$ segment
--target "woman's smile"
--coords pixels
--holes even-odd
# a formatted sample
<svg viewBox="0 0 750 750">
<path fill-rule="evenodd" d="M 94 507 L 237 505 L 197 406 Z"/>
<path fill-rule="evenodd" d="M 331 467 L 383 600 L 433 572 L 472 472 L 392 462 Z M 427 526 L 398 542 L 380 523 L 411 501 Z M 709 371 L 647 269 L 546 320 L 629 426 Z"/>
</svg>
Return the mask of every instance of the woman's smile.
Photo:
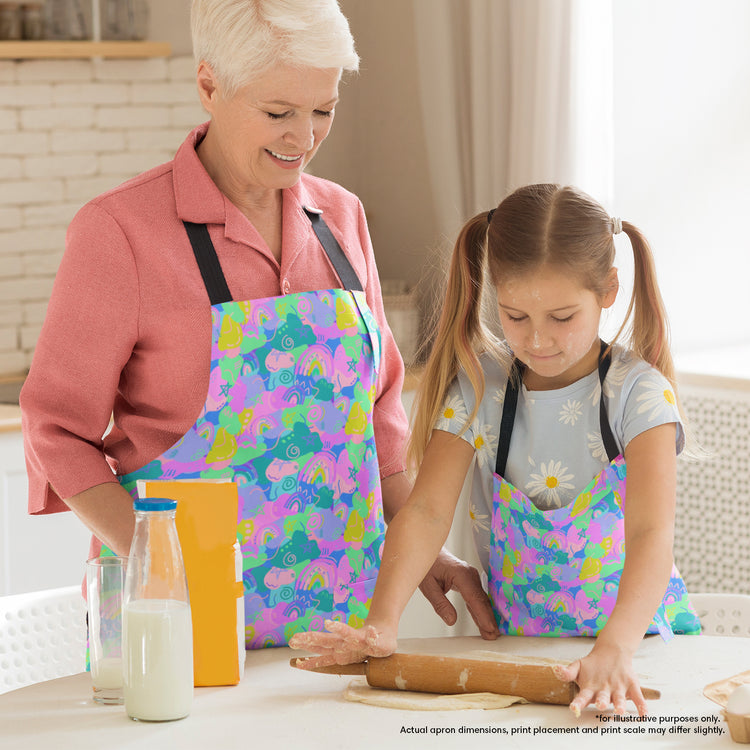
<svg viewBox="0 0 750 750">
<path fill-rule="evenodd" d="M 277 165 L 282 168 L 289 169 L 296 169 L 299 165 L 300 160 L 304 157 L 304 153 L 292 155 L 288 155 L 276 152 L 269 149 L 264 150 L 277 162 L 281 162 Z"/>
</svg>

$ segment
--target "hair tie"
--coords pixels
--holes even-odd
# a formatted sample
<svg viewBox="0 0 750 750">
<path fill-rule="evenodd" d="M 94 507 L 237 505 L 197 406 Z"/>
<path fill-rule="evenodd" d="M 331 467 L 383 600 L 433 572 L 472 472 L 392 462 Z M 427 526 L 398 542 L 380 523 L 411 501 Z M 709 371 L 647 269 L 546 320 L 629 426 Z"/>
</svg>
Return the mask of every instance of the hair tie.
<svg viewBox="0 0 750 750">
<path fill-rule="evenodd" d="M 618 217 L 613 217 L 612 220 L 613 230 L 613 234 L 616 235 L 622 232 L 622 220 Z"/>
<path fill-rule="evenodd" d="M 495 211 L 495 209 L 494 208 L 489 211 L 488 212 L 487 217 L 487 221 L 488 225 L 490 224 Z"/>
</svg>

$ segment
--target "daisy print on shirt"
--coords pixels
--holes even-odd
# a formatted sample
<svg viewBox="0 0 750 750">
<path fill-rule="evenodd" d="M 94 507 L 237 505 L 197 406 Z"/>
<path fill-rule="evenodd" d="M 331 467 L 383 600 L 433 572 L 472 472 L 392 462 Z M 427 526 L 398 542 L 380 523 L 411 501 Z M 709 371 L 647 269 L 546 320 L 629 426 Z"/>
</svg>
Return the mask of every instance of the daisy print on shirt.
<svg viewBox="0 0 750 750">
<path fill-rule="evenodd" d="M 638 411 L 639 414 L 649 412 L 648 418 L 650 422 L 666 413 L 670 413 L 675 409 L 676 399 L 674 393 L 671 389 L 658 382 L 647 382 L 642 385 L 645 392 L 637 396 L 637 400 L 640 404 Z"/>
<path fill-rule="evenodd" d="M 447 399 L 440 416 L 441 418 L 450 422 L 455 421 L 463 424 L 466 420 L 468 415 L 466 409 L 463 399 L 458 396 L 454 396 L 448 399 Z"/>
<path fill-rule="evenodd" d="M 489 514 L 483 512 L 476 503 L 472 502 L 469 505 L 469 514 L 473 531 L 476 536 L 481 531 L 489 532 L 489 527 L 490 519 Z"/>
<path fill-rule="evenodd" d="M 607 464 L 609 460 L 603 441 L 602 437 L 600 432 L 589 432 L 587 435 L 587 442 L 588 448 L 592 457 L 598 460 L 603 464 Z"/>
<path fill-rule="evenodd" d="M 573 426 L 577 423 L 583 412 L 583 406 L 581 402 L 577 400 L 570 399 L 562 406 L 559 417 L 561 423 Z"/>
<path fill-rule="evenodd" d="M 573 496 L 572 492 L 576 486 L 570 482 L 575 479 L 573 474 L 568 473 L 568 468 L 559 461 L 550 460 L 549 462 L 540 462 L 539 473 L 532 473 L 525 487 L 528 497 L 533 500 L 538 507 L 551 508 L 557 508 L 561 507 L 571 500 Z M 529 462 L 535 467 L 534 461 L 530 457 Z"/>
<path fill-rule="evenodd" d="M 496 426 L 491 424 L 484 424 L 480 426 L 477 425 L 473 444 L 476 451 L 476 459 L 479 466 L 494 466 L 499 437 Z"/>
<path fill-rule="evenodd" d="M 603 388 L 597 379 L 593 384 L 589 397 L 592 405 L 597 407 L 603 390 L 606 399 L 612 399 L 621 390 L 627 376 L 632 370 L 633 362 L 633 358 L 629 352 L 623 351 L 620 347 L 616 347 L 617 356 L 613 356 L 612 362 L 606 377 Z"/>
</svg>

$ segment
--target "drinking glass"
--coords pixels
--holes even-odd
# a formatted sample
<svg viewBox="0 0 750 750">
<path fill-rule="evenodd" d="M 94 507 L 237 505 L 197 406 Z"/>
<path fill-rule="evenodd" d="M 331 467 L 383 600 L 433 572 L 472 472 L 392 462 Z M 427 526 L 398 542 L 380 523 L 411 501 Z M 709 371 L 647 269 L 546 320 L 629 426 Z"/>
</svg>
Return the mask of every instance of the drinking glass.
<svg viewBox="0 0 750 750">
<path fill-rule="evenodd" d="M 87 599 L 90 661 L 94 700 L 98 703 L 109 704 L 123 704 L 122 640 L 122 608 L 124 583 L 127 566 L 127 558 L 114 556 L 92 558 L 86 562 L 87 580 Z"/>
</svg>

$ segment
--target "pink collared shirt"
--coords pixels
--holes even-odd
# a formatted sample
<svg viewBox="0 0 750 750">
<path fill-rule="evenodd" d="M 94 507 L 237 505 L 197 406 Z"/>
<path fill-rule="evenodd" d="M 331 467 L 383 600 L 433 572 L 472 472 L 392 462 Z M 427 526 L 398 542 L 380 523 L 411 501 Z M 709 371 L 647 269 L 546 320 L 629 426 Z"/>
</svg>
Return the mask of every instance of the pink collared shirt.
<svg viewBox="0 0 750 750">
<path fill-rule="evenodd" d="M 382 478 L 403 470 L 408 422 L 400 399 L 404 366 L 385 318 L 375 260 L 362 206 L 357 197 L 334 183 L 304 174 L 295 186 L 283 191 L 282 253 L 280 266 L 248 219 L 220 192 L 203 167 L 194 149 L 209 128 L 206 122 L 191 132 L 172 162 L 159 166 L 92 200 L 79 211 L 68 229 L 65 254 L 58 270 L 45 321 L 20 399 L 29 483 L 29 513 L 50 513 L 69 509 L 63 500 L 104 482 L 116 481 L 115 475 L 134 471 L 163 453 L 193 425 L 203 406 L 208 386 L 211 344 L 210 304 L 182 220 L 207 224 L 233 299 L 244 300 L 341 286 L 301 206 L 319 210 L 349 259 L 364 288 L 369 306 L 382 329 L 383 353 L 374 414 L 374 430 Z"/>
</svg>

